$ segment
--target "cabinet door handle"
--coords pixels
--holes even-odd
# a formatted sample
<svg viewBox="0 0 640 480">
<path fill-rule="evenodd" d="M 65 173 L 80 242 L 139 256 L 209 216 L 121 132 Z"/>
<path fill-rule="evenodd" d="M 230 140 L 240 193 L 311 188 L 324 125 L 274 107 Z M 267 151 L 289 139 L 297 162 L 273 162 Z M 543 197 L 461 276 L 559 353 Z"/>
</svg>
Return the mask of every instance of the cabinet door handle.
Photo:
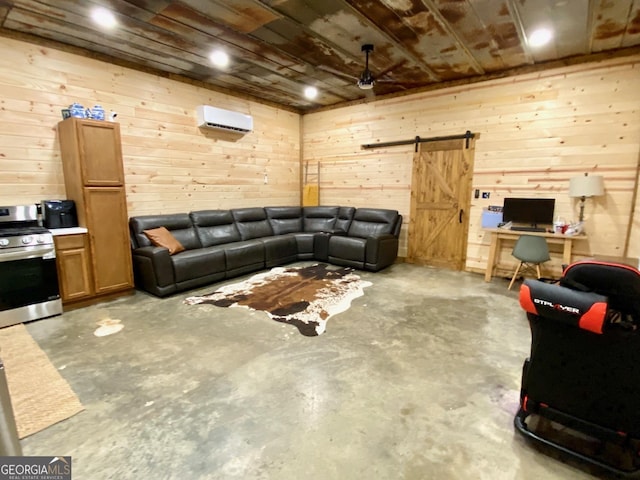
<svg viewBox="0 0 640 480">
<path fill-rule="evenodd" d="M 462 223 L 463 215 L 464 210 L 462 209 L 460 209 L 459 214 L 459 223 Z"/>
</svg>

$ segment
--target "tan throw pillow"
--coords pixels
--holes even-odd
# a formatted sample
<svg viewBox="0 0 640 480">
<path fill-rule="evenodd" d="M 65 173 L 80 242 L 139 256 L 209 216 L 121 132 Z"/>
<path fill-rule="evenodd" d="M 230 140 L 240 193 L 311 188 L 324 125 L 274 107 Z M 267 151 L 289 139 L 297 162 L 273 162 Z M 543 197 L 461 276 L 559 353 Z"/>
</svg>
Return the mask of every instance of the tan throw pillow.
<svg viewBox="0 0 640 480">
<path fill-rule="evenodd" d="M 153 245 L 163 247 L 168 249 L 170 255 L 184 251 L 185 249 L 181 243 L 164 227 L 157 228 L 143 231 Z"/>
</svg>

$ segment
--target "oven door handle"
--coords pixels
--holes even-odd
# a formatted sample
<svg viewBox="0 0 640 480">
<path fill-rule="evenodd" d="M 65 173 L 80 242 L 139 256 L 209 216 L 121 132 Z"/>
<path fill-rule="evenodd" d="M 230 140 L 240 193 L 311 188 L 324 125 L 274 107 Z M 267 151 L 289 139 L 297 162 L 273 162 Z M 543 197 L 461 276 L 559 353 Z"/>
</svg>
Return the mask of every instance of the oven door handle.
<svg viewBox="0 0 640 480">
<path fill-rule="evenodd" d="M 14 252 L 9 252 L 5 251 L 0 254 L 0 263 L 9 261 L 30 259 L 37 258 L 55 258 L 55 247 L 51 246 L 52 247 L 39 247 L 36 249 L 26 249 Z"/>
</svg>

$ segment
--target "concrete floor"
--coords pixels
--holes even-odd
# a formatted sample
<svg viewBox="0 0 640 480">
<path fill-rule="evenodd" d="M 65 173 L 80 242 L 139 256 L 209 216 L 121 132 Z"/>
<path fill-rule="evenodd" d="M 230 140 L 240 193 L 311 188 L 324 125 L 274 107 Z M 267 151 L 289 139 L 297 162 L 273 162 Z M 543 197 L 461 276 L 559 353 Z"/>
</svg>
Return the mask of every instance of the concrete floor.
<svg viewBox="0 0 640 480">
<path fill-rule="evenodd" d="M 516 289 L 508 293 L 506 280 L 496 278 L 488 285 L 480 275 L 399 264 L 377 273 L 359 272 L 364 279 L 374 282 L 348 311 L 330 319 L 325 335 L 304 338 L 294 327 L 269 320 L 265 314 L 205 305 L 186 306 L 181 301 L 190 294 L 212 292 L 212 286 L 161 300 L 143 293 L 28 324 L 28 329 L 78 395 L 86 411 L 21 441 L 25 455 L 72 455 L 74 479 L 444 479 L 596 479 L 585 468 L 543 454 L 514 432 L 512 421 L 518 405 L 521 369 L 531 343 L 528 323 L 518 304 Z M 105 337 L 93 336 L 98 322 L 106 318 L 121 320 L 125 327 L 121 332 Z"/>
</svg>

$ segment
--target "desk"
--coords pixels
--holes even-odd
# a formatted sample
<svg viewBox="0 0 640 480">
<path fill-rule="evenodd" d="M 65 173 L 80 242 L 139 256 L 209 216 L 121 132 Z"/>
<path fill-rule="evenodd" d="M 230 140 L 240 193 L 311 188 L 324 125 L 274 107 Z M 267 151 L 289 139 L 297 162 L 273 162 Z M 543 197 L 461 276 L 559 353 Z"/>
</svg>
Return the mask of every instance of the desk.
<svg viewBox="0 0 640 480">
<path fill-rule="evenodd" d="M 491 233 L 491 240 L 490 251 L 487 266 L 485 273 L 485 281 L 490 282 L 495 268 L 496 258 L 501 248 L 502 239 L 512 240 L 514 241 L 522 235 L 531 235 L 544 237 L 549 244 L 559 244 L 563 245 L 563 264 L 571 264 L 572 246 L 574 240 L 583 240 L 588 238 L 583 234 L 570 236 L 552 233 L 540 232 L 515 231 L 497 228 L 483 230 Z"/>
</svg>

